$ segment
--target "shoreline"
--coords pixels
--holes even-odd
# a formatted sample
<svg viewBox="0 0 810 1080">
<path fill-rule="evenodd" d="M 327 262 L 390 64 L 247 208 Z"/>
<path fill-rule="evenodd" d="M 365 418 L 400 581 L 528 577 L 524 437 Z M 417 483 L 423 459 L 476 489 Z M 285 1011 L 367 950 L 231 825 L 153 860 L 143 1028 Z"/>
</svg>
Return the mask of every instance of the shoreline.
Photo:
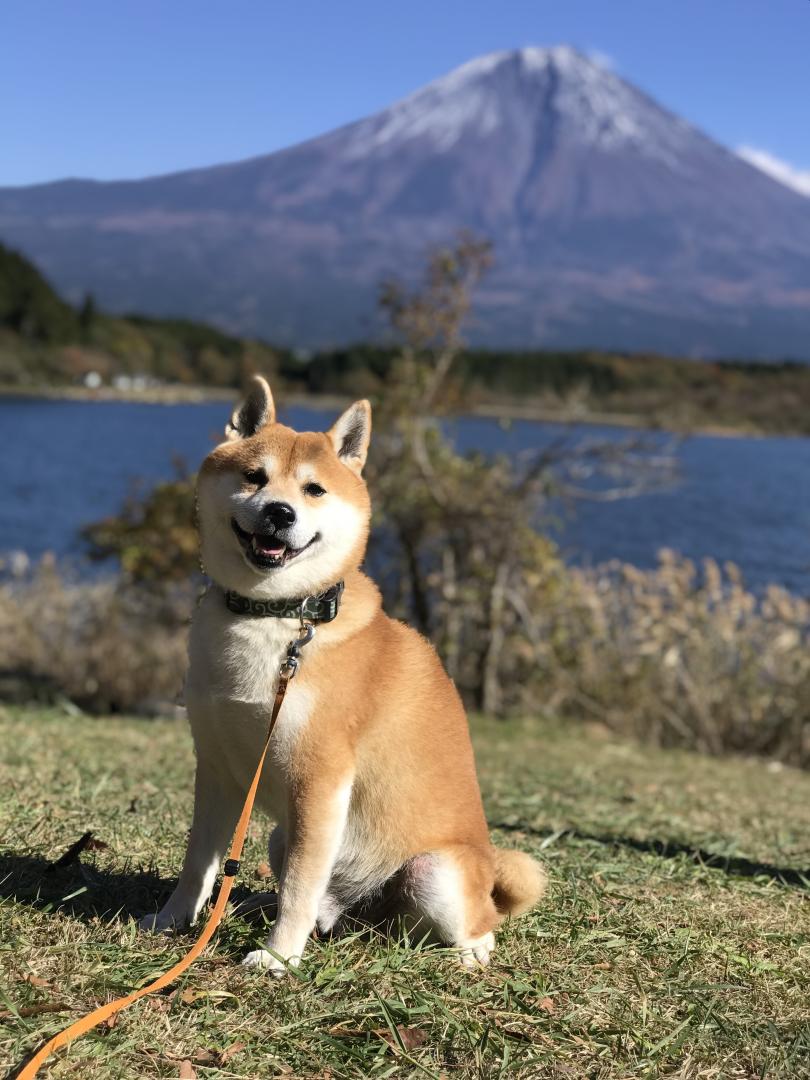
<svg viewBox="0 0 810 1080">
<path fill-rule="evenodd" d="M 555 409 L 543 404 L 503 400 L 472 402 L 462 415 L 508 421 L 518 420 L 567 426 L 612 427 L 664 433 L 680 436 L 698 435 L 729 438 L 808 438 L 808 433 L 797 431 L 775 431 L 738 425 L 703 425 L 671 427 L 658 423 L 651 423 L 642 414 Z M 49 387 L 0 386 L 0 400 L 9 398 L 106 403 L 115 402 L 169 406 L 235 402 L 239 392 L 234 388 L 191 386 L 160 386 L 137 391 L 116 389 L 109 387 L 93 389 L 77 386 Z M 347 395 L 293 393 L 282 398 L 283 403 L 295 407 L 339 410 L 350 404 L 352 399 Z"/>
</svg>

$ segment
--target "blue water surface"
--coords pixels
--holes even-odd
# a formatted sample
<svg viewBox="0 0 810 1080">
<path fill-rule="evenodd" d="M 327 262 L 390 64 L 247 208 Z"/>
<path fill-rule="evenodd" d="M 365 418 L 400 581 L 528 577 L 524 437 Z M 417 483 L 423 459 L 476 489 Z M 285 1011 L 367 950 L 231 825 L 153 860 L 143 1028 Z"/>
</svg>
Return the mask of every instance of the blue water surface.
<svg viewBox="0 0 810 1080">
<path fill-rule="evenodd" d="M 772 581 L 810 595 L 810 438 L 735 438 L 697 435 L 676 445 L 679 479 L 675 487 L 625 500 L 603 502 L 577 501 L 574 507 L 556 505 L 556 534 L 569 561 L 590 565 L 616 558 L 644 567 L 654 565 L 660 548 L 671 547 L 694 559 L 709 557 L 737 562 L 749 583 L 757 587 Z M 220 438 L 229 409 L 225 403 L 167 405 L 6 398 L 0 401 L 3 446 L 0 462 L 0 552 L 21 550 L 36 558 L 47 550 L 72 557 L 81 555 L 80 526 L 116 511 L 136 481 L 149 485 L 173 474 L 173 458 L 182 458 L 192 469 Z M 468 417 L 453 421 L 449 427 L 459 449 L 524 454 L 550 445 L 624 441 L 634 433 L 613 428 L 573 427 L 521 420 L 504 427 L 492 418 Z M 324 429 L 334 420 L 334 413 L 302 407 L 287 409 L 284 418 L 298 429 Z M 666 436 L 647 436 L 662 451 L 669 445 Z"/>
</svg>

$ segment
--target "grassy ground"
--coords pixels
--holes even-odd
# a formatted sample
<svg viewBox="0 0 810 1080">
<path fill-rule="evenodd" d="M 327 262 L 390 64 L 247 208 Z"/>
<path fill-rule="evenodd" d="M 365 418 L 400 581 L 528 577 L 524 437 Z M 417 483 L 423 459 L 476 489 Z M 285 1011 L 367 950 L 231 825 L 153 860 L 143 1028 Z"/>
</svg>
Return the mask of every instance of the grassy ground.
<svg viewBox="0 0 810 1080">
<path fill-rule="evenodd" d="M 539 853 L 551 873 L 550 895 L 537 912 L 503 929 L 491 968 L 471 975 L 458 968 L 451 953 L 384 939 L 313 942 L 300 973 L 278 983 L 237 963 L 261 931 L 235 915 L 173 993 L 142 1002 L 121 1015 L 113 1027 L 85 1037 L 50 1065 L 50 1077 L 102 1078 L 205 1077 L 705 1077 L 810 1077 L 810 887 L 800 871 L 810 865 L 810 776 L 757 763 L 706 760 L 686 753 L 649 751 L 585 731 L 537 721 L 511 725 L 476 723 L 476 742 L 489 818 L 497 841 Z M 189 813 L 192 754 L 184 723 L 94 718 L 20 709 L 0 716 L 0 1068 L 10 1069 L 26 1052 L 86 1009 L 159 973 L 184 951 L 190 939 L 153 939 L 136 933 L 130 915 L 154 908 L 178 870 Z M 46 867 L 88 828 L 104 846 L 83 853 L 80 863 L 49 871 Z M 260 888 L 265 822 L 255 822 L 243 881 Z"/>
</svg>

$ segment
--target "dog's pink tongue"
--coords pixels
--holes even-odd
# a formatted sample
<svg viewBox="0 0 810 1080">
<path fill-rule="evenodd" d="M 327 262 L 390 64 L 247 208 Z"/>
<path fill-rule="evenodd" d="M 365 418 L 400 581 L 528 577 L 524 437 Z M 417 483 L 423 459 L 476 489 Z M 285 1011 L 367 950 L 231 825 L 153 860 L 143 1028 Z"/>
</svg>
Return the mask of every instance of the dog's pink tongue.
<svg viewBox="0 0 810 1080">
<path fill-rule="evenodd" d="M 254 547 L 260 554 L 270 556 L 278 556 L 284 553 L 285 548 L 284 544 L 276 540 L 269 538 L 256 536 L 254 539 Z"/>
</svg>

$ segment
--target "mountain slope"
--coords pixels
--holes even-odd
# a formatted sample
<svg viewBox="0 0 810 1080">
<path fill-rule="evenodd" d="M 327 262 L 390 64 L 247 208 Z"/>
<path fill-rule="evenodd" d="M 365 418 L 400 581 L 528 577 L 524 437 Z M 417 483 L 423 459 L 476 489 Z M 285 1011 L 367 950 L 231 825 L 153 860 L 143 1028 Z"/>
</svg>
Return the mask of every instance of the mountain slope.
<svg viewBox="0 0 810 1080">
<path fill-rule="evenodd" d="M 68 340 L 79 335 L 80 325 L 76 312 L 59 297 L 39 272 L 26 258 L 0 244 L 0 330 L 8 330 L 28 340 L 51 343 Z"/>
<path fill-rule="evenodd" d="M 429 245 L 449 241 L 462 225 L 487 235 L 494 241 L 497 265 L 480 296 L 473 336 L 481 343 L 652 348 L 675 352 L 810 356 L 810 202 L 765 175 L 661 107 L 628 83 L 571 48 L 500 52 L 472 61 L 382 112 L 301 145 L 248 161 L 135 182 L 68 181 L 22 189 L 0 189 L 0 236 L 30 254 L 70 298 L 90 289 L 107 308 L 200 316 L 230 329 L 297 344 L 324 344 L 374 334 L 374 291 L 381 274 L 416 272 Z"/>
</svg>

